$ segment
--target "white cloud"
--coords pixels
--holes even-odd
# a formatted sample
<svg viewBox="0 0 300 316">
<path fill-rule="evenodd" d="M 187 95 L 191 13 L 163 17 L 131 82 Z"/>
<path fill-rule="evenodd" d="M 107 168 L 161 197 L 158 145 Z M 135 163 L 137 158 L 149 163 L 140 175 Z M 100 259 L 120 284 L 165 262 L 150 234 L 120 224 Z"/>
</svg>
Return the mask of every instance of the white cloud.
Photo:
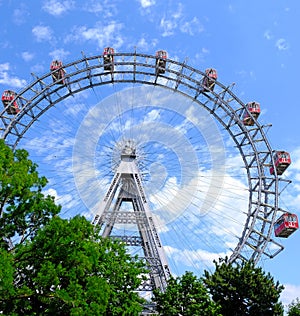
<svg viewBox="0 0 300 316">
<path fill-rule="evenodd" d="M 62 205 L 63 209 L 61 210 L 65 213 L 69 211 L 69 210 L 74 211 L 76 206 L 79 204 L 72 194 L 67 193 L 60 195 L 58 193 L 55 189 L 51 188 L 46 190 L 42 193 L 46 196 L 49 195 L 53 197 L 54 197 L 55 203 L 58 205 Z"/>
<path fill-rule="evenodd" d="M 191 21 L 184 22 L 180 27 L 181 32 L 186 33 L 190 35 L 194 35 L 196 33 L 202 32 L 204 29 L 200 22 L 199 21 L 195 16 Z"/>
<path fill-rule="evenodd" d="M 163 31 L 162 36 L 165 37 L 170 36 L 174 34 L 178 26 L 178 21 L 182 16 L 182 8 L 183 10 L 182 4 L 179 3 L 177 10 L 169 14 L 168 14 L 167 18 L 165 15 L 161 20 L 160 23 L 160 27 Z"/>
<path fill-rule="evenodd" d="M 72 99 L 67 99 L 63 101 L 63 103 L 66 109 L 64 110 L 64 114 L 68 116 L 78 117 L 79 114 L 80 116 L 82 115 L 78 113 L 83 113 L 84 109 L 88 108 L 86 103 L 85 105 L 85 101 L 88 97 L 89 95 L 86 91 L 82 91 L 74 95 Z"/>
<path fill-rule="evenodd" d="M 206 54 L 207 56 L 210 52 L 211 51 L 207 48 L 203 47 L 201 50 L 201 52 L 197 52 L 195 56 L 195 59 L 198 61 L 195 63 L 203 63 L 205 60 Z"/>
<path fill-rule="evenodd" d="M 3 63 L 5 64 L 0 64 L 0 84 L 2 84 L 10 86 L 17 88 L 19 88 L 23 87 L 27 84 L 26 80 L 18 78 L 18 77 L 11 76 L 9 73 L 10 68 L 10 64 L 8 63 Z"/>
<path fill-rule="evenodd" d="M 147 50 L 148 48 L 148 43 L 144 37 L 140 39 L 137 44 L 137 47 L 142 50 Z"/>
<path fill-rule="evenodd" d="M 200 22 L 197 17 L 194 17 L 190 20 L 186 20 L 183 14 L 183 4 L 179 3 L 176 11 L 174 11 L 167 15 L 165 15 L 161 18 L 160 23 L 160 29 L 162 29 L 162 36 L 165 37 L 170 36 L 176 33 L 178 30 L 183 33 L 191 35 L 191 36 L 195 34 L 203 31 L 203 26 Z"/>
<path fill-rule="evenodd" d="M 264 39 L 265 37 L 268 41 L 269 40 L 273 38 L 273 36 L 270 30 L 266 30 L 264 33 Z"/>
<path fill-rule="evenodd" d="M 287 39 L 281 38 L 277 40 L 275 45 L 277 49 L 281 51 L 286 50 L 290 49 L 289 48 L 289 43 L 285 40 Z"/>
<path fill-rule="evenodd" d="M 43 192 L 44 195 L 46 196 L 50 195 L 50 196 L 54 197 L 55 201 L 57 201 L 58 197 L 58 195 L 56 190 L 52 188 L 50 188 L 44 191 Z"/>
<path fill-rule="evenodd" d="M 182 17 L 183 5 L 180 3 L 179 2 L 177 10 L 173 12 L 171 16 L 175 19 L 178 19 Z"/>
<path fill-rule="evenodd" d="M 69 51 L 65 51 L 64 49 L 57 49 L 53 51 L 48 54 L 54 59 L 62 60 L 66 58 L 70 53 Z"/>
<path fill-rule="evenodd" d="M 124 40 L 122 34 L 121 36 L 121 31 L 123 27 L 123 24 L 114 21 L 110 21 L 107 25 L 102 25 L 101 23 L 97 23 L 94 27 L 88 28 L 85 26 L 79 26 L 74 28 L 72 32 L 65 40 L 66 43 L 77 41 L 77 42 L 88 41 L 93 41 L 98 43 L 98 46 L 102 48 L 109 45 L 115 48 L 119 47 L 123 44 Z"/>
<path fill-rule="evenodd" d="M 43 9 L 45 11 L 51 15 L 55 16 L 59 16 L 66 12 L 70 10 L 75 7 L 75 2 L 71 0 L 62 1 L 54 0 L 48 0 L 44 2 Z"/>
<path fill-rule="evenodd" d="M 0 64 L 0 72 L 1 72 L 9 70 L 10 67 L 9 63 L 3 63 L 5 64 Z"/>
<path fill-rule="evenodd" d="M 143 8 L 147 8 L 156 4 L 156 1 L 154 0 L 139 0 L 140 4 L 142 7 Z"/>
<path fill-rule="evenodd" d="M 291 184 L 287 186 L 283 184 L 284 188 L 283 192 L 281 194 L 281 200 L 284 200 L 284 204 L 285 204 L 283 208 L 292 212 L 298 212 L 300 200 L 300 176 L 299 178 L 300 170 L 300 149 L 299 147 L 291 151 L 290 154 L 292 162 L 288 169 L 287 169 L 282 177 L 293 180 Z"/>
<path fill-rule="evenodd" d="M 23 59 L 23 60 L 28 61 L 30 61 L 34 58 L 34 54 L 26 51 L 24 52 L 22 52 L 21 55 Z"/>
<path fill-rule="evenodd" d="M 295 170 L 299 172 L 300 170 L 300 148 L 295 148 L 291 153 L 291 158 L 292 162 L 288 170 Z M 299 180 L 300 182 L 300 179 Z"/>
<path fill-rule="evenodd" d="M 280 51 L 288 50 L 290 47 L 289 43 L 288 42 L 285 38 L 280 38 L 276 40 L 275 41 L 275 47 Z M 269 40 L 273 40 L 274 38 L 274 36 L 270 30 L 266 30 L 263 35 L 265 39 Z"/>
<path fill-rule="evenodd" d="M 156 46 L 158 41 L 156 39 L 148 40 L 144 37 L 142 37 L 136 44 L 130 45 L 132 46 L 136 46 L 137 48 L 137 50 L 145 52 L 146 51 L 152 50 L 152 48 Z"/>
<path fill-rule="evenodd" d="M 165 37 L 173 35 L 177 26 L 177 24 L 175 20 L 168 20 L 164 18 L 162 18 L 160 22 L 160 27 L 161 27 L 163 31 L 162 36 Z"/>
<path fill-rule="evenodd" d="M 26 18 L 30 15 L 27 9 L 24 4 L 21 4 L 19 8 L 15 9 L 13 13 L 13 20 L 16 25 L 20 25 L 26 22 Z"/>
<path fill-rule="evenodd" d="M 171 246 L 164 246 L 164 249 L 168 257 L 172 257 L 171 261 L 176 263 L 175 264 L 179 267 L 183 265 L 187 267 L 193 267 L 197 269 L 212 268 L 214 265 L 213 261 L 218 259 L 222 257 L 224 258 L 227 254 L 223 252 L 221 253 L 215 253 L 200 249 L 193 250 L 183 249 L 185 250 L 175 248 Z"/>
<path fill-rule="evenodd" d="M 52 31 L 50 27 L 46 26 L 38 25 L 40 26 L 35 26 L 32 30 L 32 32 L 38 42 L 49 41 L 52 39 Z"/>
<path fill-rule="evenodd" d="M 103 1 L 95 0 L 89 0 L 85 1 L 84 0 L 83 9 L 83 10 L 94 14 L 99 15 L 101 14 L 101 18 L 104 19 L 110 18 L 116 15 L 118 10 L 117 4 L 113 2 L 110 0 L 101 0 Z"/>
<path fill-rule="evenodd" d="M 97 2 L 91 2 L 93 3 L 89 3 L 85 5 L 84 10 L 89 11 L 87 12 L 98 13 L 103 12 L 104 8 L 105 7 L 101 4 L 103 3 Z"/>
<path fill-rule="evenodd" d="M 300 285 L 286 284 L 284 286 L 285 288 L 281 294 L 281 299 L 282 303 L 286 306 L 291 303 L 291 302 L 297 298 L 300 298 Z"/>
<path fill-rule="evenodd" d="M 156 109 L 151 110 L 149 113 L 148 112 L 144 119 L 145 122 L 152 122 L 157 120 L 158 118 L 159 120 L 160 115 L 160 111 Z"/>
</svg>

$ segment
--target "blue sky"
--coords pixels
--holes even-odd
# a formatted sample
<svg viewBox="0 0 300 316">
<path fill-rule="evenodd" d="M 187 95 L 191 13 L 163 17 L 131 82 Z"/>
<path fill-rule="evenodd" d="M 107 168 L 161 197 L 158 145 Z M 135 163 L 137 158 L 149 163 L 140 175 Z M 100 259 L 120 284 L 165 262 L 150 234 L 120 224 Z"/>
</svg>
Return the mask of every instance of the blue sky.
<svg viewBox="0 0 300 316">
<path fill-rule="evenodd" d="M 282 196 L 281 202 L 286 209 L 299 215 L 300 187 L 300 153 L 298 111 L 297 82 L 299 67 L 300 46 L 298 37 L 300 5 L 297 1 L 244 1 L 178 1 L 136 0 L 128 1 L 114 0 L 108 1 L 0 0 L 1 17 L 0 26 L 0 88 L 20 91 L 35 79 L 30 73 L 40 76 L 48 72 L 51 60 L 57 57 L 66 63 L 80 59 L 83 51 L 86 56 L 100 55 L 106 46 L 114 47 L 117 52 L 134 52 L 153 54 L 159 49 L 167 50 L 169 58 L 187 63 L 191 66 L 201 70 L 211 66 L 218 70 L 218 80 L 226 86 L 234 83 L 233 92 L 243 101 L 255 100 L 261 103 L 262 110 L 260 124 L 273 124 L 267 134 L 270 143 L 274 149 L 283 149 L 291 152 L 292 164 L 284 176 L 293 181 Z M 113 157 L 114 152 L 107 150 L 114 140 L 110 135 L 117 139 L 125 130 L 140 143 L 149 143 L 141 149 L 141 156 L 151 158 L 151 165 L 141 162 L 141 167 L 148 175 L 148 194 L 156 211 L 162 207 L 175 190 L 180 188 L 176 172 L 178 165 L 172 161 L 175 153 L 180 163 L 182 148 L 193 151 L 197 147 L 195 160 L 201 157 L 203 164 L 201 171 L 204 179 L 211 172 L 208 154 L 211 146 L 218 146 L 218 136 L 211 140 L 202 128 L 200 133 L 186 122 L 182 113 L 176 108 L 169 109 L 160 102 L 155 102 L 155 97 L 165 98 L 169 102 L 175 102 L 171 97 L 155 91 L 150 98 L 151 107 L 142 100 L 142 92 L 137 88 L 130 87 L 130 104 L 139 106 L 144 102 L 142 110 L 138 108 L 133 114 L 129 115 L 124 103 L 122 121 L 107 116 L 111 123 L 105 126 L 105 116 L 97 116 L 99 108 L 113 106 L 116 92 L 119 99 L 126 98 L 122 91 L 123 87 L 108 87 L 99 91 L 92 91 L 80 94 L 49 111 L 30 130 L 20 145 L 29 149 L 33 160 L 38 160 L 41 172 L 49 178 L 52 192 L 65 207 L 65 214 L 71 209 L 91 217 L 91 209 L 96 208 L 99 201 L 91 198 L 96 191 L 101 196 L 101 189 L 89 180 L 88 175 L 95 176 L 102 189 L 111 180 L 106 176 L 115 165 L 114 159 L 107 161 L 107 157 Z M 205 260 L 204 267 L 209 268 L 209 260 L 216 258 L 212 254 L 228 253 L 214 241 L 225 237 L 218 231 L 212 237 L 207 232 L 212 221 L 223 229 L 226 224 L 231 226 L 230 234 L 240 234 L 239 223 L 244 220 L 231 203 L 246 189 L 241 170 L 237 168 L 230 173 L 226 172 L 223 198 L 215 207 L 216 213 L 207 219 L 207 225 L 197 227 L 203 249 L 190 248 L 186 241 L 179 247 L 180 233 L 183 225 L 192 228 L 180 234 L 199 242 L 193 234 L 189 235 L 195 227 L 188 224 L 197 221 L 192 210 L 185 221 L 176 221 L 178 210 L 171 208 L 171 213 L 162 220 L 162 241 L 167 233 L 164 223 L 172 219 L 174 223 L 173 231 L 169 230 L 168 253 L 176 274 L 180 273 L 179 264 L 189 269 L 189 262 L 181 262 L 183 247 L 187 261 L 199 261 L 192 268 Z M 300 234 L 296 233 L 283 242 L 285 250 L 272 260 L 265 260 L 259 263 L 286 287 L 282 297 L 285 304 L 300 296 L 300 283 L 298 267 Z M 97 150 L 101 152 L 93 165 L 85 165 L 85 176 L 72 178 L 72 164 L 74 139 L 87 138 L 85 124 L 97 124 L 100 120 L 106 131 L 100 140 L 96 137 Z M 158 140 L 163 134 L 167 137 L 160 143 L 167 144 L 170 124 L 179 139 L 184 134 L 197 141 L 192 149 L 183 140 L 174 148 L 159 146 Z M 230 137 L 220 130 L 219 134 L 225 144 L 226 158 L 224 165 L 232 166 L 235 161 L 239 167 L 240 162 L 236 152 L 231 151 Z M 181 185 L 188 197 L 189 186 L 199 185 L 183 179 Z M 164 175 L 164 190 L 156 191 L 160 178 L 157 174 Z M 248 199 L 242 194 L 240 209 Z M 193 161 L 186 161 L 186 170 L 190 170 Z M 123 130 L 116 126 L 131 121 Z M 150 122 L 160 123 L 156 132 Z M 194 196 L 197 203 L 201 203 L 201 196 Z M 208 118 L 199 112 L 203 123 Z M 232 247 L 232 239 L 228 237 L 227 245 Z M 178 114 L 170 121 L 170 112 Z M 61 186 L 67 187 L 64 192 L 59 192 Z M 223 164 L 223 158 L 219 157 L 219 166 Z M 173 206 L 181 201 L 174 199 Z M 233 213 L 229 216 L 225 215 L 229 210 Z M 233 218 L 240 220 L 233 223 Z M 80 149 L 75 154 L 80 155 Z"/>
</svg>

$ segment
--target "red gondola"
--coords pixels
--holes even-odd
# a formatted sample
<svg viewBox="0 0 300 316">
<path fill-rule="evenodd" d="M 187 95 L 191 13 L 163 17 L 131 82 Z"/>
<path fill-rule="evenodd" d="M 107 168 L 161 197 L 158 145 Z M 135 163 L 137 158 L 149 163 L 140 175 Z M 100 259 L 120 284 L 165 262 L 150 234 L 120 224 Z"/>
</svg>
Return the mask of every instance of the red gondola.
<svg viewBox="0 0 300 316">
<path fill-rule="evenodd" d="M 282 175 L 283 173 L 288 167 L 291 163 L 290 153 L 283 151 L 276 151 L 273 157 L 275 166 L 277 173 L 277 175 Z M 275 172 L 274 168 L 272 165 L 270 168 L 270 173 L 272 176 Z"/>
<path fill-rule="evenodd" d="M 283 213 L 277 220 L 274 225 L 274 230 L 276 238 L 277 237 L 282 237 L 286 238 L 296 231 L 299 227 L 298 219 L 296 214 L 287 213 Z"/>
<path fill-rule="evenodd" d="M 114 71 L 114 63 L 113 65 L 114 59 L 114 49 L 110 47 L 105 47 L 107 48 L 104 48 L 103 54 L 104 66 L 104 70 Z"/>
<path fill-rule="evenodd" d="M 251 114 L 251 115 L 249 113 L 245 110 L 243 114 L 243 121 L 244 125 L 248 126 L 252 126 L 254 125 L 254 121 L 252 117 L 250 116 L 252 115 L 256 120 L 260 114 L 260 105 L 258 102 L 254 102 L 254 101 L 252 102 L 248 102 L 246 105 L 246 106 L 248 110 Z"/>
<path fill-rule="evenodd" d="M 166 69 L 166 65 L 167 53 L 165 50 L 160 50 L 156 52 L 156 74 L 164 74 Z"/>
<path fill-rule="evenodd" d="M 210 68 L 209 68 L 205 70 L 205 72 L 206 76 L 204 77 L 202 82 L 204 89 L 204 91 L 212 91 L 214 90 L 215 82 L 217 79 L 217 73 L 216 69 Z"/>
<path fill-rule="evenodd" d="M 13 101 L 16 96 L 16 93 L 13 91 L 9 90 L 5 90 L 2 95 L 2 102 L 4 106 L 6 109 L 7 113 L 11 115 L 15 115 L 20 112 L 20 108 L 19 108 L 17 100 L 16 100 L 11 104 L 9 103 L 12 101 Z M 9 106 L 8 106 L 9 104 L 11 105 Z"/>
<path fill-rule="evenodd" d="M 52 72 L 52 76 L 53 82 L 60 84 L 64 84 L 65 82 L 64 77 L 65 79 L 65 70 L 63 69 L 63 65 L 61 61 L 57 60 L 53 60 L 50 66 L 50 71 Z"/>
</svg>

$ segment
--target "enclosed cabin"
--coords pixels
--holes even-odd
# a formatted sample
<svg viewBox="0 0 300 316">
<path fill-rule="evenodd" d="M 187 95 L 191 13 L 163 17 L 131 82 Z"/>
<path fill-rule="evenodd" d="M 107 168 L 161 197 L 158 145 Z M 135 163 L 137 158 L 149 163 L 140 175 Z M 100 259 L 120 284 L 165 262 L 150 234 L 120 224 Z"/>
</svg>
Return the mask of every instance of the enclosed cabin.
<svg viewBox="0 0 300 316">
<path fill-rule="evenodd" d="M 275 168 L 274 167 L 273 164 L 270 168 L 270 173 L 271 175 L 275 174 L 275 170 L 276 168 L 277 174 L 278 175 L 282 175 L 287 168 L 288 168 L 291 163 L 290 153 L 283 151 L 276 151 L 273 156 Z"/>
<path fill-rule="evenodd" d="M 212 68 L 207 68 L 205 71 L 205 75 L 203 79 L 202 84 L 204 88 L 204 91 L 212 91 L 214 90 L 215 82 L 217 79 L 217 73 L 216 69 Z"/>
<path fill-rule="evenodd" d="M 105 47 L 107 48 L 104 48 L 103 54 L 104 66 L 104 70 L 113 71 L 114 71 L 114 49 L 110 47 Z"/>
<path fill-rule="evenodd" d="M 274 225 L 274 232 L 276 237 L 281 237 L 286 238 L 288 237 L 299 228 L 299 226 L 298 219 L 296 214 L 287 213 L 283 213 L 277 220 Z"/>
<path fill-rule="evenodd" d="M 6 110 L 9 115 L 15 115 L 20 112 L 20 108 L 17 100 L 14 100 L 17 94 L 14 91 L 10 90 L 5 90 L 2 95 L 2 102 Z"/>
<path fill-rule="evenodd" d="M 252 101 L 254 102 L 248 102 L 246 105 L 246 107 L 248 111 L 245 110 L 243 113 L 243 124 L 247 126 L 253 126 L 254 124 L 254 119 L 256 119 L 259 117 L 260 113 L 260 105 L 258 102 Z"/>
<path fill-rule="evenodd" d="M 53 73 L 51 73 L 53 81 L 54 82 L 58 84 L 65 84 L 65 70 L 63 69 L 63 65 L 61 61 L 57 60 L 53 60 L 50 66 L 50 71 Z"/>
<path fill-rule="evenodd" d="M 164 74 L 166 69 L 166 65 L 167 53 L 165 50 L 160 50 L 156 52 L 156 75 L 160 74 Z"/>
</svg>

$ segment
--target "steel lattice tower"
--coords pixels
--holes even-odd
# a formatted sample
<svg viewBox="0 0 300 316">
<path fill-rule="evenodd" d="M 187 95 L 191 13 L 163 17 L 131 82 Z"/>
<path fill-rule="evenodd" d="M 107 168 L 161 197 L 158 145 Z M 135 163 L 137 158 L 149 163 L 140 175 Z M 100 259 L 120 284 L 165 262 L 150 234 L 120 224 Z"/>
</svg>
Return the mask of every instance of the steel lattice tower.
<svg viewBox="0 0 300 316">
<path fill-rule="evenodd" d="M 136 150 L 133 141 L 127 141 L 122 150 L 120 163 L 116 171 L 108 190 L 100 204 L 100 208 L 92 223 L 101 227 L 101 233 L 103 237 L 117 238 L 124 242 L 127 246 L 138 247 L 142 250 L 143 256 L 149 268 L 149 279 L 144 282 L 138 290 L 141 292 L 148 291 L 155 289 L 165 290 L 168 280 L 171 275 L 161 242 L 157 231 L 157 227 L 143 188 L 140 172 L 137 162 Z M 130 226 L 135 225 L 138 235 L 132 235 L 125 229 L 121 236 L 114 233 L 114 227 L 120 225 L 124 226 L 126 225 Z M 132 205 L 131 210 L 125 210 L 121 209 L 123 203 L 129 203 Z"/>
</svg>

